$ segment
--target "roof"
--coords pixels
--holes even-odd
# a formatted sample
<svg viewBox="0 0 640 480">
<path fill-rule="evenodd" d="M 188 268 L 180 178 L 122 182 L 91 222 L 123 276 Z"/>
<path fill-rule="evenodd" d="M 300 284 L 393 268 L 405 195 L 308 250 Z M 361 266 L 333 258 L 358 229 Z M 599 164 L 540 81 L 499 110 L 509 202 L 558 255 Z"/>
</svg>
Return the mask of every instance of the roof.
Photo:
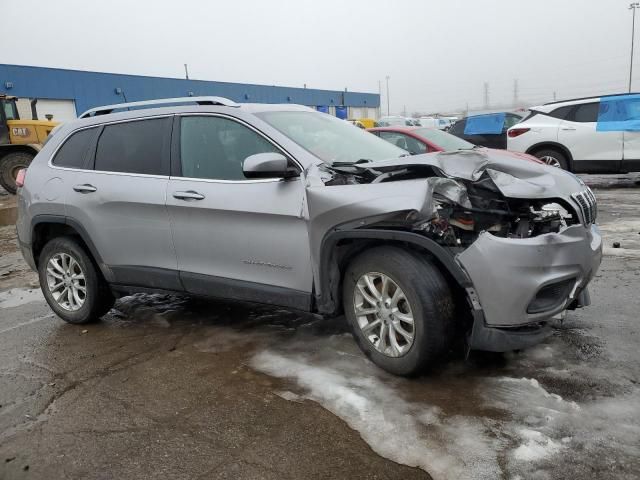
<svg viewBox="0 0 640 480">
<path fill-rule="evenodd" d="M 610 94 L 602 95 L 598 95 L 583 97 L 568 99 L 550 102 L 546 103 L 542 105 L 554 105 L 563 103 L 567 103 L 585 100 L 598 99 L 604 97 L 611 97 L 627 95 L 636 95 L 639 93 L 633 92 L 626 93 Z"/>
</svg>

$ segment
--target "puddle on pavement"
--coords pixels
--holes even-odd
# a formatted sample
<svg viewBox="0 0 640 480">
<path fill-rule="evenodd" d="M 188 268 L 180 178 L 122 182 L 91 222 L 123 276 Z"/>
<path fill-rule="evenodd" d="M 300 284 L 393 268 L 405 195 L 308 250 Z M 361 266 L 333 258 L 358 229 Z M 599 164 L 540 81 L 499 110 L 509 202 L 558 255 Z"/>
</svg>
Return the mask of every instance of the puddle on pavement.
<svg viewBox="0 0 640 480">
<path fill-rule="evenodd" d="M 627 371 L 611 360 L 602 340 L 573 325 L 570 312 L 567 323 L 543 344 L 522 352 L 503 355 L 473 355 L 469 362 L 457 357 L 425 377 L 414 379 L 397 378 L 379 370 L 361 354 L 340 320 L 327 320 L 281 309 L 237 303 L 211 302 L 179 296 L 140 294 L 120 299 L 103 323 L 106 329 L 148 328 L 160 335 L 164 330 L 190 332 L 193 342 L 178 348 L 193 348 L 202 354 L 236 355 L 258 372 L 281 379 L 272 392 L 285 401 L 298 402 L 315 401 L 354 428 L 376 453 L 399 463 L 422 468 L 436 479 L 537 478 L 575 478 L 588 475 L 605 476 L 614 470 L 640 475 L 640 466 L 632 464 L 640 457 L 640 395 L 635 370 Z"/>
</svg>

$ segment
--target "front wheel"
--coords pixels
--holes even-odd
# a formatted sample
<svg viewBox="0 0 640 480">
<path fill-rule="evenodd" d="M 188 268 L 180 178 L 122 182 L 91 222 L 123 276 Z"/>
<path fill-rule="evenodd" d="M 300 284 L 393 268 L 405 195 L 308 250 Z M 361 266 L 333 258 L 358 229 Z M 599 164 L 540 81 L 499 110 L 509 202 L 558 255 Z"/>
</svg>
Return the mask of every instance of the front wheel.
<svg viewBox="0 0 640 480">
<path fill-rule="evenodd" d="M 17 190 L 16 180 L 19 170 L 28 168 L 28 167 L 35 156 L 29 152 L 21 151 L 9 153 L 0 159 L 0 185 L 11 194 L 15 194 Z"/>
<path fill-rule="evenodd" d="M 344 277 L 343 288 L 344 311 L 356 341 L 365 354 L 377 365 L 391 373 L 405 376 L 417 374 L 434 364 L 447 348 L 450 340 L 447 335 L 453 320 L 454 303 L 451 291 L 445 279 L 437 267 L 422 255 L 395 247 L 377 247 L 358 256 L 348 267 Z"/>
<path fill-rule="evenodd" d="M 112 307 L 115 300 L 101 274 L 95 265 L 82 247 L 73 237 L 61 237 L 50 240 L 44 247 L 40 255 L 38 267 L 40 284 L 45 298 L 50 307 L 57 315 L 68 323 L 77 324 L 82 324 L 96 321 Z"/>
</svg>

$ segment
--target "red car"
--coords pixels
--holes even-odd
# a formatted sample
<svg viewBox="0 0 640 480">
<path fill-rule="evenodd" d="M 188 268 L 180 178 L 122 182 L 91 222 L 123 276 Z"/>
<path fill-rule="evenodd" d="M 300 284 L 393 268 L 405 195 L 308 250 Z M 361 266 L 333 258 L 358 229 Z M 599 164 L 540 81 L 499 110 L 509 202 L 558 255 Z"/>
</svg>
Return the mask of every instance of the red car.
<svg viewBox="0 0 640 480">
<path fill-rule="evenodd" d="M 397 146 L 406 150 L 412 154 L 419 154 L 443 151 L 451 151 L 473 149 L 475 145 L 458 137 L 438 129 L 432 128 L 416 127 L 391 126 L 366 129 L 371 133 Z M 530 155 L 517 152 L 500 151 L 515 158 L 524 159 L 538 163 L 545 163 Z"/>
</svg>

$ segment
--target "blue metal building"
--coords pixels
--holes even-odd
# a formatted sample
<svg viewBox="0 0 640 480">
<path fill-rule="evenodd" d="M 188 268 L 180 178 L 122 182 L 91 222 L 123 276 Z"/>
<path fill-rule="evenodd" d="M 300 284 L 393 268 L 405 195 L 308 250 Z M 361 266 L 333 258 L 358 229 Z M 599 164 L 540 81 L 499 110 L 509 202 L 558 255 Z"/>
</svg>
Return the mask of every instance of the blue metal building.
<svg viewBox="0 0 640 480">
<path fill-rule="evenodd" d="M 210 95 L 226 97 L 238 102 L 267 103 L 296 103 L 315 107 L 335 114 L 335 107 L 344 106 L 349 108 L 349 112 L 358 112 L 355 116 L 367 116 L 377 111 L 380 103 L 379 94 L 233 83 L 93 72 L 40 67 L 0 64 L 0 93 L 14 96 L 24 99 L 36 98 L 40 101 L 68 101 L 77 116 L 89 108 L 102 105 L 161 98 Z"/>
</svg>

